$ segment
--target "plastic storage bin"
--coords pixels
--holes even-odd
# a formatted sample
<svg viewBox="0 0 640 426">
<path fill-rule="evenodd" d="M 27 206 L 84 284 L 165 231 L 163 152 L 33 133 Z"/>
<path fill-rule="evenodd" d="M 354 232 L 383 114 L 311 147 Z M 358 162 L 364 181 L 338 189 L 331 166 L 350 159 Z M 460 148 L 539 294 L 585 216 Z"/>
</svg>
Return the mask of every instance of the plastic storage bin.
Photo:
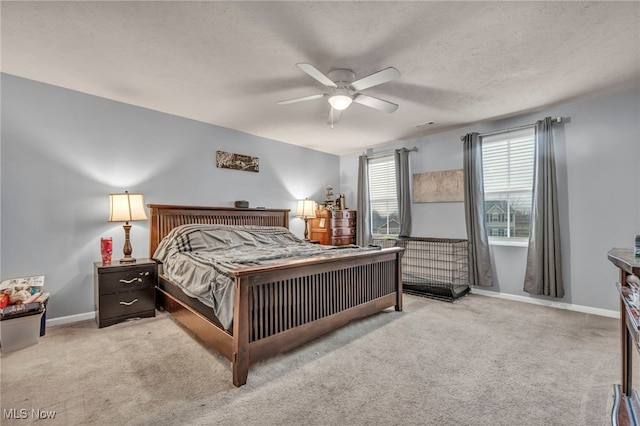
<svg viewBox="0 0 640 426">
<path fill-rule="evenodd" d="M 40 335 L 41 325 L 41 320 L 44 314 L 44 310 L 32 314 L 15 318 L 6 318 L 0 321 L 0 351 L 5 352 L 19 350 L 38 343 Z"/>
</svg>

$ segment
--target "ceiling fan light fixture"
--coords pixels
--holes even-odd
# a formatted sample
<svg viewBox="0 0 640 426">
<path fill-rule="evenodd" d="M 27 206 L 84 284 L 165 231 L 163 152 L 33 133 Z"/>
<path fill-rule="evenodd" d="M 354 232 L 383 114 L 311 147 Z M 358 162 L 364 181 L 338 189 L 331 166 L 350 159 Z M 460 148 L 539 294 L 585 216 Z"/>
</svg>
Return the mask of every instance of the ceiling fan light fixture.
<svg viewBox="0 0 640 426">
<path fill-rule="evenodd" d="M 333 109 L 341 111 L 346 109 L 352 102 L 352 98 L 350 96 L 342 94 L 337 94 L 329 97 L 328 100 Z"/>
</svg>

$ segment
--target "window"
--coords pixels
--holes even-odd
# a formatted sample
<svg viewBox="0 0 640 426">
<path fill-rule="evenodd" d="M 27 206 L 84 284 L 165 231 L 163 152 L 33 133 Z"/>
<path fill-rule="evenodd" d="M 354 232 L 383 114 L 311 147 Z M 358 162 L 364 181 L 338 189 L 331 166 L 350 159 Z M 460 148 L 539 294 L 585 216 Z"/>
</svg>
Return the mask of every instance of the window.
<svg viewBox="0 0 640 426">
<path fill-rule="evenodd" d="M 372 158 L 368 160 L 369 172 L 369 192 L 371 212 L 371 219 L 372 235 L 376 236 L 389 235 L 398 235 L 400 228 L 397 195 L 395 157 L 392 155 L 378 158 Z"/>
<path fill-rule="evenodd" d="M 534 127 L 518 131 L 483 137 L 482 144 L 486 225 L 488 237 L 509 238 L 528 238 L 530 226 L 532 195 L 535 135 Z"/>
</svg>

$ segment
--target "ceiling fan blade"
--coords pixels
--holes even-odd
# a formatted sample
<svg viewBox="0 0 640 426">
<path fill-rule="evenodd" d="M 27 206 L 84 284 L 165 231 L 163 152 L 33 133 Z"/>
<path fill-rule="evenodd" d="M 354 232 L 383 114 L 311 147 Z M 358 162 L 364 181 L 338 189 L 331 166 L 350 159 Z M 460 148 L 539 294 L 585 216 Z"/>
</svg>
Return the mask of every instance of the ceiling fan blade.
<svg viewBox="0 0 640 426">
<path fill-rule="evenodd" d="M 291 99 L 277 102 L 278 105 L 283 105 L 300 102 L 305 101 L 312 100 L 324 97 L 326 95 L 322 94 L 315 94 L 317 95 L 313 95 L 297 98 Z"/>
<path fill-rule="evenodd" d="M 296 64 L 300 69 L 327 87 L 335 88 L 338 86 L 334 82 L 312 65 L 304 63 Z"/>
<path fill-rule="evenodd" d="M 330 108 L 330 113 L 328 119 L 328 124 L 333 128 L 336 123 L 340 121 L 342 111 L 334 109 L 335 108 Z"/>
<path fill-rule="evenodd" d="M 395 111 L 398 107 L 398 105 L 393 103 L 370 96 L 361 94 L 357 94 L 353 97 L 353 101 L 358 103 L 384 112 L 391 113 Z"/>
<path fill-rule="evenodd" d="M 400 73 L 396 68 L 390 67 L 383 70 L 374 73 L 362 78 L 358 79 L 351 83 L 351 87 L 357 91 L 363 90 L 367 88 L 382 84 L 396 79 L 400 77 Z"/>
</svg>

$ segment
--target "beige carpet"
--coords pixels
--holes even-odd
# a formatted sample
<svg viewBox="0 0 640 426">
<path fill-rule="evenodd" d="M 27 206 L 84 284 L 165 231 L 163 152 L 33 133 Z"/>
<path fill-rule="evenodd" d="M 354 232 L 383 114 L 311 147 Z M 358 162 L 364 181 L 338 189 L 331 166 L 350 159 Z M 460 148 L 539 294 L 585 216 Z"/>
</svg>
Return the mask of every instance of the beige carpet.
<svg viewBox="0 0 640 426">
<path fill-rule="evenodd" d="M 165 314 L 100 329 L 91 321 L 50 328 L 38 344 L 19 351 L 3 353 L 0 362 L 2 425 L 35 423 L 33 408 L 55 412 L 55 419 L 38 420 L 45 425 L 254 425 L 333 425 L 338 424 L 381 425 L 609 425 L 614 383 L 620 383 L 619 337 L 618 320 L 471 294 L 453 304 L 406 295 L 404 312 L 389 310 L 354 323 L 287 354 L 253 365 L 246 385 L 236 389 L 231 383 L 231 363 L 201 345 Z M 27 413 L 27 419 L 8 420 L 12 413 Z"/>
</svg>

